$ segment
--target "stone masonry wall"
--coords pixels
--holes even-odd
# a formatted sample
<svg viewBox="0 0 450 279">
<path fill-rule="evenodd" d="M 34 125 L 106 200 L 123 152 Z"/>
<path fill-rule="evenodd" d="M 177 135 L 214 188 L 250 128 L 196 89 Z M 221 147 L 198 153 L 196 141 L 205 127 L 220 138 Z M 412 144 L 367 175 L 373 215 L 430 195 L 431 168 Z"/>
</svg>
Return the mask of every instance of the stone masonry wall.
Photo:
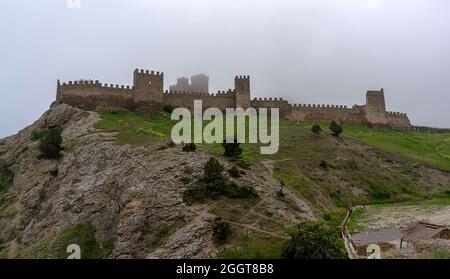
<svg viewBox="0 0 450 279">
<path fill-rule="evenodd" d="M 194 100 L 203 100 L 203 110 L 213 106 L 224 111 L 227 108 L 244 108 L 253 107 L 257 109 L 264 108 L 279 108 L 281 119 L 316 121 L 328 121 L 333 120 L 344 123 L 362 124 L 372 126 L 388 126 L 396 128 L 412 127 L 407 114 L 395 112 L 387 112 L 384 97 L 384 90 L 378 91 L 368 91 L 366 104 L 360 106 L 356 105 L 350 108 L 346 106 L 306 104 L 291 104 L 287 101 L 280 98 L 256 98 L 250 101 L 250 76 L 235 76 L 235 89 L 226 91 L 220 91 L 216 94 L 183 92 L 163 92 L 164 84 L 164 73 L 145 70 L 135 70 L 133 76 L 133 86 L 103 84 L 98 81 L 79 81 L 63 83 L 58 82 L 56 103 L 64 103 L 87 110 L 122 109 L 148 114 L 156 114 L 160 112 L 164 104 L 169 104 L 175 107 L 185 107 L 193 111 Z"/>
</svg>

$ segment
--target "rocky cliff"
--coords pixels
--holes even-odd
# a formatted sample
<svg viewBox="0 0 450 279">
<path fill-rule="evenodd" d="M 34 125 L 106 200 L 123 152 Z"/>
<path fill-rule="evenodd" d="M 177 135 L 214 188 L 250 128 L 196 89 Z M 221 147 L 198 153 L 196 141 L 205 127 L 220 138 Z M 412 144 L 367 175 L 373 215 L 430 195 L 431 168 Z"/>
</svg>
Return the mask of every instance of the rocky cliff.
<svg viewBox="0 0 450 279">
<path fill-rule="evenodd" d="M 231 224 L 242 234 L 282 238 L 282 226 L 297 221 L 315 218 L 313 212 L 307 203 L 286 188 L 284 202 L 273 194 L 281 187 L 268 170 L 247 171 L 243 177 L 231 180 L 253 186 L 260 197 L 247 206 L 244 202 L 217 201 L 191 205 L 183 203 L 183 193 L 187 186 L 181 178 L 186 176 L 191 180 L 197 180 L 203 173 L 203 165 L 210 156 L 207 150 L 199 150 L 195 154 L 182 152 L 179 146 L 170 147 L 161 142 L 142 147 L 115 144 L 116 133 L 98 131 L 94 125 L 100 120 L 96 112 L 87 112 L 64 104 L 52 106 L 39 120 L 16 135 L 0 140 L 0 162 L 6 170 L 14 174 L 12 185 L 0 192 L 0 258 L 40 258 L 67 257 L 65 249 L 67 244 L 78 241 L 85 255 L 107 258 L 207 258 L 213 256 L 219 247 L 212 239 L 212 225 L 218 212 L 249 216 Z M 32 140 L 32 132 L 54 126 L 62 126 L 63 150 L 60 160 L 40 159 L 36 141 Z M 227 167 L 230 163 L 220 157 L 221 162 Z M 221 202 L 224 206 L 218 207 Z"/>
</svg>

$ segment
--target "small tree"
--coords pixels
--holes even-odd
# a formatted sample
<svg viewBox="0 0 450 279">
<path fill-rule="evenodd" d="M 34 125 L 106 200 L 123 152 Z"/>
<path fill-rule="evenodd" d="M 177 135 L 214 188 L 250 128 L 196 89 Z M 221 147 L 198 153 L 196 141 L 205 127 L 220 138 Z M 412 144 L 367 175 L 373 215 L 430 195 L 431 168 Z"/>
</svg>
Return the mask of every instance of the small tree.
<svg viewBox="0 0 450 279">
<path fill-rule="evenodd" d="M 219 217 L 217 217 L 214 222 L 213 227 L 213 236 L 214 240 L 218 243 L 224 243 L 227 239 L 231 232 L 230 225 L 228 222 L 224 221 Z"/>
<path fill-rule="evenodd" d="M 224 148 L 224 156 L 229 157 L 235 158 L 239 158 L 242 152 L 242 149 L 240 148 L 240 144 L 236 138 L 231 143 L 227 143 L 227 140 L 225 139 L 222 144 L 222 145 Z"/>
<path fill-rule="evenodd" d="M 330 124 L 330 127 L 329 128 L 332 133 L 333 136 L 339 136 L 343 131 L 343 130 L 342 126 L 337 123 L 337 122 L 333 120 Z"/>
<path fill-rule="evenodd" d="M 314 134 L 318 135 L 320 134 L 322 130 L 320 125 L 316 124 L 314 124 L 311 129 L 311 130 Z"/>
<path fill-rule="evenodd" d="M 41 157 L 49 159 L 58 159 L 60 156 L 60 151 L 62 150 L 61 146 L 62 142 L 62 136 L 61 138 L 62 128 L 60 127 L 53 127 L 48 130 L 48 131 L 40 141 L 39 145 L 39 149 L 41 153 Z"/>
<path fill-rule="evenodd" d="M 203 178 L 204 182 L 214 182 L 223 180 L 222 173 L 224 169 L 224 168 L 216 158 L 212 157 L 207 161 L 207 162 L 204 167 L 204 176 Z"/>
</svg>

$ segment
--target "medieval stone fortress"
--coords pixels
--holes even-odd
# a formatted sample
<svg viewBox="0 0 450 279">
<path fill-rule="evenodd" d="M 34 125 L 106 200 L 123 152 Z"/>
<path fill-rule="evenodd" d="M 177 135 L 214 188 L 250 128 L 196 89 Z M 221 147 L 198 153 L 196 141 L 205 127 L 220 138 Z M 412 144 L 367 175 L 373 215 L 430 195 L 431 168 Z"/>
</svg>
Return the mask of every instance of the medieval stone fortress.
<svg viewBox="0 0 450 279">
<path fill-rule="evenodd" d="M 292 104 L 281 98 L 255 98 L 251 101 L 250 88 L 250 76 L 236 76 L 234 80 L 234 88 L 226 91 L 220 91 L 214 94 L 208 92 L 208 76 L 200 75 L 192 77 L 192 84 L 185 78 L 178 79 L 177 84 L 164 91 L 164 73 L 138 69 L 133 72 L 133 86 L 106 84 L 90 80 L 71 81 L 62 83 L 58 80 L 56 103 L 65 103 L 82 109 L 89 110 L 123 109 L 146 114 L 155 114 L 160 112 L 165 104 L 169 104 L 175 107 L 185 107 L 193 110 L 194 100 L 202 100 L 204 109 L 214 107 L 224 110 L 228 108 L 279 108 L 281 118 L 293 120 L 322 121 L 334 120 L 343 123 L 360 124 L 379 127 L 405 128 L 412 127 L 408 116 L 404 113 L 386 111 L 384 90 L 376 91 L 367 91 L 365 105 L 355 105 L 351 107 L 336 105 L 302 104 Z M 177 91 L 178 88 L 200 88 L 200 92 L 187 92 Z"/>
</svg>

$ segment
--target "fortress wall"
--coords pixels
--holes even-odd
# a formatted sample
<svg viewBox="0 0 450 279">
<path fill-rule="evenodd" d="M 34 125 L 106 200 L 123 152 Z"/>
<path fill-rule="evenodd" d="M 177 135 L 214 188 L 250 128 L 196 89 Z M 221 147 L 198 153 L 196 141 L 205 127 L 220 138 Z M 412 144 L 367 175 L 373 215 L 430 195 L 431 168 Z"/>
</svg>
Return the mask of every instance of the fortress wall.
<svg viewBox="0 0 450 279">
<path fill-rule="evenodd" d="M 337 105 L 310 104 L 309 104 L 303 104 L 299 105 L 292 105 L 291 113 L 289 119 L 297 119 L 309 121 L 329 121 L 334 120 L 338 122 L 347 123 L 351 123 L 360 124 L 364 122 L 360 108 L 356 106 L 352 108 L 348 108 L 347 106 Z"/>
<path fill-rule="evenodd" d="M 61 84 L 58 85 L 57 98 L 57 103 L 65 103 L 77 107 L 88 110 L 115 109 L 124 109 L 133 110 L 135 109 L 133 89 L 129 86 L 119 85 L 114 85 L 102 84 L 97 81 L 89 81 L 79 82 L 75 81 Z"/>
<path fill-rule="evenodd" d="M 410 121 L 408 117 L 405 113 L 393 112 L 387 112 L 386 116 L 391 127 L 396 128 L 412 127 Z"/>
<path fill-rule="evenodd" d="M 194 100 L 202 100 L 202 105 L 204 109 L 211 107 L 215 107 L 220 109 L 224 111 L 227 108 L 235 108 L 236 102 L 234 91 L 230 90 L 228 92 L 220 91 L 216 94 L 203 93 L 191 92 L 167 92 L 163 94 L 164 102 L 165 104 L 169 104 L 176 107 L 185 107 L 193 112 Z"/>
<path fill-rule="evenodd" d="M 299 104 L 290 104 L 281 98 L 256 98 L 250 101 L 250 76 L 235 76 L 235 90 L 220 91 L 216 94 L 188 92 L 163 92 L 164 82 L 164 73 L 138 69 L 133 73 L 133 86 L 103 84 L 98 81 L 70 81 L 62 84 L 58 81 L 56 103 L 64 103 L 87 110 L 118 109 L 125 109 L 146 114 L 159 113 L 162 109 L 164 104 L 170 104 L 176 107 L 186 107 L 193 111 L 194 100 L 203 100 L 203 108 L 216 107 L 222 110 L 239 107 L 246 108 L 250 105 L 256 109 L 265 108 L 280 108 L 280 119 L 319 121 L 326 121 L 335 120 L 342 123 L 351 123 L 375 126 L 390 126 L 396 128 L 411 127 L 410 121 L 406 114 L 394 112 L 386 112 L 384 90 L 377 91 L 369 90 L 366 95 L 366 105 L 352 107 L 331 105 Z"/>
<path fill-rule="evenodd" d="M 281 98 L 256 98 L 251 101 L 251 106 L 257 109 L 262 108 L 279 108 L 279 113 L 280 119 L 290 118 L 289 117 L 289 116 L 291 112 L 291 107 L 288 101 L 284 100 Z M 267 112 L 270 113 L 270 111 Z"/>
</svg>

